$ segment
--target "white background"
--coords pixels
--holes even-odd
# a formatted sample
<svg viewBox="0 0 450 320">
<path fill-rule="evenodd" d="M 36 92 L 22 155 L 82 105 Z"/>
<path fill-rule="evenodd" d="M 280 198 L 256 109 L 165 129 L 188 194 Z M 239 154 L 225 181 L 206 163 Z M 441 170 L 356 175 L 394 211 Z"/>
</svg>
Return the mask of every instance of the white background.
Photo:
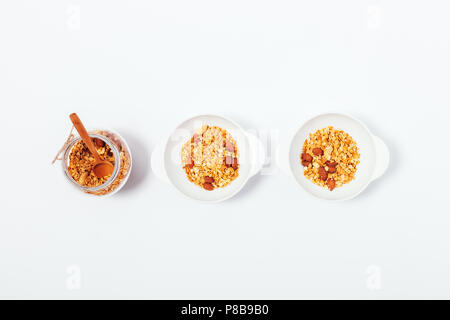
<svg viewBox="0 0 450 320">
<path fill-rule="evenodd" d="M 214 1 L 135 1 L 33 1 L 13 0 L 0 3 L 0 73 L 1 143 L 0 298 L 450 298 L 450 259 L 449 164 L 450 6 L 448 1 Z M 356 199 L 341 203 L 322 202 L 309 196 L 282 170 L 254 177 L 240 194 L 225 203 L 207 205 L 191 201 L 154 177 L 148 160 L 153 147 L 186 118 L 206 112 L 229 116 L 247 129 L 279 132 L 280 142 L 310 117 L 328 111 L 338 111 L 358 117 L 389 145 L 393 158 L 388 172 Z M 107 199 L 90 198 L 73 190 L 62 174 L 60 165 L 49 164 L 70 130 L 69 113 L 76 111 L 89 128 L 116 128 L 129 142 L 136 164 L 128 185 L 115 196 Z"/>
</svg>

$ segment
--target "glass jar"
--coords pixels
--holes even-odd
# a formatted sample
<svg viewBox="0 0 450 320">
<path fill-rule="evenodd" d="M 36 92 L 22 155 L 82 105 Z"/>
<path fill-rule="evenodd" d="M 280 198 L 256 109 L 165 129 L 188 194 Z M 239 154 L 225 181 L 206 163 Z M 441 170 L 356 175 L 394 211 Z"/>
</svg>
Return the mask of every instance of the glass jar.
<svg viewBox="0 0 450 320">
<path fill-rule="evenodd" d="M 70 156 L 75 145 L 82 140 L 80 136 L 75 136 L 68 141 L 62 153 L 62 165 L 65 175 L 71 183 L 84 192 L 90 194 L 100 196 L 112 195 L 120 190 L 124 186 L 128 179 L 132 168 L 132 160 L 131 153 L 127 144 L 123 138 L 116 132 L 109 130 L 94 130 L 88 132 L 90 137 L 94 139 L 99 139 L 109 146 L 110 150 L 114 156 L 114 169 L 112 175 L 101 185 L 93 187 L 87 187 L 82 185 L 75 180 L 69 172 Z"/>
</svg>

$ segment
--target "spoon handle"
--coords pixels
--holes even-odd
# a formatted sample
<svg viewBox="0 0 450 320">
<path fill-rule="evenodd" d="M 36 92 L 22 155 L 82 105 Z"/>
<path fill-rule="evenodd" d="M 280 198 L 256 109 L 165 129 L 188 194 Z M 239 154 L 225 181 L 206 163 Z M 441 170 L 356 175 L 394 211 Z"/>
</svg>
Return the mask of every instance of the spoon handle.
<svg viewBox="0 0 450 320">
<path fill-rule="evenodd" d="M 80 135 L 83 141 L 86 145 L 91 153 L 94 157 L 96 161 L 101 161 L 93 142 L 84 126 L 76 113 L 71 113 L 70 118 L 74 126 Z"/>
</svg>

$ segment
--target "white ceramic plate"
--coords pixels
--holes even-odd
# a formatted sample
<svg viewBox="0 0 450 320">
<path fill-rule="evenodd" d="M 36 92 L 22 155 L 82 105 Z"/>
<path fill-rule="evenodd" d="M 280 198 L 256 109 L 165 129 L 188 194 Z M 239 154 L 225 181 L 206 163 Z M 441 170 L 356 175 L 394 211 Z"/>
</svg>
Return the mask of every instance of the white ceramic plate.
<svg viewBox="0 0 450 320">
<path fill-rule="evenodd" d="M 261 168 L 264 161 L 264 150 L 260 141 L 254 136 L 244 132 L 241 127 L 234 122 L 224 117 L 213 115 L 201 115 L 187 120 L 178 126 L 165 143 L 158 145 L 152 155 L 152 166 L 153 170 L 158 177 L 174 186 L 178 190 L 185 195 L 196 200 L 208 202 L 218 202 L 226 200 L 238 193 L 244 186 L 250 177 L 256 174 Z M 217 126 L 228 131 L 236 141 L 240 155 L 239 160 L 240 165 L 239 176 L 228 186 L 210 191 L 205 190 L 189 181 L 182 167 L 181 160 L 181 152 L 182 146 L 194 135 L 194 130 L 202 127 L 204 125 Z"/>
<path fill-rule="evenodd" d="M 342 114 L 331 113 L 321 115 L 314 118 L 305 123 L 298 131 L 295 135 L 291 143 L 289 154 L 289 163 L 292 174 L 298 183 L 309 193 L 318 198 L 329 200 L 346 200 L 354 198 L 364 190 L 369 184 L 372 181 L 384 174 L 388 167 L 389 161 L 389 150 L 383 141 L 379 138 L 373 135 L 363 123 L 356 119 Z M 316 185 L 304 176 L 304 169 L 300 162 L 300 155 L 302 151 L 303 144 L 310 134 L 328 126 L 332 126 L 337 129 L 344 130 L 356 141 L 361 157 L 354 180 L 344 186 L 331 191 Z"/>
</svg>

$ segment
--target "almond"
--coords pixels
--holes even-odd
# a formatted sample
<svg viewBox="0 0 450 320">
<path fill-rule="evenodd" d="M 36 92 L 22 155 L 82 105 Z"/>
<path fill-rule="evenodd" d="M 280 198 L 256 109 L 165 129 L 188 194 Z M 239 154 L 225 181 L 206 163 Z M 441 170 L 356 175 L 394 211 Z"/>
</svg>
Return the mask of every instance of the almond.
<svg viewBox="0 0 450 320">
<path fill-rule="evenodd" d="M 235 158 L 233 160 L 232 168 L 235 170 L 239 169 L 238 168 L 238 160 L 239 159 Z"/>
<path fill-rule="evenodd" d="M 190 157 L 189 157 L 188 161 L 185 165 L 185 167 L 191 168 L 191 170 L 194 166 L 194 163 Z"/>
<path fill-rule="evenodd" d="M 307 167 L 312 163 L 305 160 L 302 160 L 302 166 Z"/>
<path fill-rule="evenodd" d="M 306 153 L 302 153 L 301 156 L 301 160 L 302 166 L 307 167 L 310 165 L 313 159 L 313 158 L 310 154 Z"/>
<path fill-rule="evenodd" d="M 214 186 L 210 183 L 206 183 L 206 181 L 203 185 L 203 188 L 206 190 L 210 191 L 214 190 Z"/>
<path fill-rule="evenodd" d="M 212 177 L 207 176 L 205 177 L 204 178 L 204 182 L 206 183 L 210 183 L 210 184 L 214 183 L 214 178 Z"/>
<path fill-rule="evenodd" d="M 231 156 L 226 156 L 225 158 L 225 162 L 226 166 L 230 167 L 231 166 L 233 165 L 233 157 Z"/>
<path fill-rule="evenodd" d="M 306 153 L 304 153 L 301 155 L 301 159 L 307 161 L 305 162 L 310 162 L 314 159 L 313 158 L 310 154 Z"/>
<path fill-rule="evenodd" d="M 329 167 L 333 167 L 335 168 L 338 164 L 337 162 L 326 161 L 326 165 Z"/>
<path fill-rule="evenodd" d="M 92 139 L 96 147 L 100 148 L 104 146 L 105 144 L 103 140 L 97 138 L 93 138 L 95 139 Z"/>
<path fill-rule="evenodd" d="M 197 134 L 194 134 L 191 140 L 193 143 L 199 143 L 201 140 L 201 136 Z"/>
<path fill-rule="evenodd" d="M 337 171 L 336 167 L 331 167 L 333 166 L 329 167 L 328 168 L 328 173 L 336 173 Z"/>
</svg>

